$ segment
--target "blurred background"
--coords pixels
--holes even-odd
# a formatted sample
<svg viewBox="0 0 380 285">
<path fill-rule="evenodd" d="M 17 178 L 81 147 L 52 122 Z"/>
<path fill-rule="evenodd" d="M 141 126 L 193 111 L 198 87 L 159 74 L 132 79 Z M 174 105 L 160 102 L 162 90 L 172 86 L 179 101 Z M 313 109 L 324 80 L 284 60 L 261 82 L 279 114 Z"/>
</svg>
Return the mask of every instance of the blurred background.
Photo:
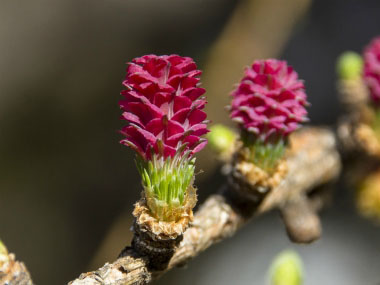
<svg viewBox="0 0 380 285">
<path fill-rule="evenodd" d="M 334 124 L 341 111 L 336 94 L 335 59 L 344 50 L 361 51 L 371 38 L 380 34 L 380 0 L 332 0 L 328 1 L 296 0 L 90 0 L 0 0 L 0 237 L 11 251 L 26 263 L 36 284 L 63 284 L 77 277 L 81 272 L 93 270 L 116 257 L 122 248 L 131 241 L 132 204 L 139 198 L 141 187 L 131 151 L 117 142 L 122 138 L 118 131 L 122 125 L 118 103 L 127 61 L 147 53 L 166 54 L 174 53 L 193 57 L 204 72 L 202 82 L 207 91 L 209 117 L 215 123 L 230 123 L 223 107 L 229 103 L 229 93 L 242 74 L 244 66 L 259 58 L 279 57 L 287 60 L 305 81 L 311 107 L 309 111 L 312 124 Z M 380 228 L 356 214 L 352 190 L 339 183 L 333 205 L 322 213 L 324 232 L 322 239 L 311 246 L 290 245 L 277 212 L 264 215 L 248 225 L 234 237 L 211 248 L 189 263 L 186 269 L 174 269 L 155 284 L 265 284 L 270 261 L 280 251 L 289 247 L 296 249 L 305 262 L 306 284 L 335 284 L 356 285 L 380 283 Z M 210 150 L 206 149 L 198 158 L 198 168 L 205 171 L 197 177 L 200 203 L 223 183 L 219 167 Z"/>
</svg>

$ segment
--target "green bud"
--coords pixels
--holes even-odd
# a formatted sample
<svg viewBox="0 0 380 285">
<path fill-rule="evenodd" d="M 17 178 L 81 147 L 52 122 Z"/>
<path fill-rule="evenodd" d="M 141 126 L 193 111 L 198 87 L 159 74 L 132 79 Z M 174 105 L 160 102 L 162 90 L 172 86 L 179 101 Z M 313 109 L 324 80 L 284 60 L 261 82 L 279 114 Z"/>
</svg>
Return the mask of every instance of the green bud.
<svg viewBox="0 0 380 285">
<path fill-rule="evenodd" d="M 270 271 L 270 277 L 272 285 L 303 285 L 303 268 L 302 261 L 298 254 L 291 250 L 285 250 L 275 257 L 272 263 Z"/>
<path fill-rule="evenodd" d="M 236 135 L 232 130 L 225 126 L 220 124 L 218 124 L 211 127 L 210 126 L 210 131 L 207 136 L 208 140 L 209 140 L 209 144 L 213 150 L 219 153 L 227 152 L 228 151 L 233 147 L 236 137 Z"/>
<path fill-rule="evenodd" d="M 336 67 L 337 69 L 337 73 L 340 79 L 355 79 L 360 77 L 362 72 L 363 66 L 363 60 L 361 56 L 357 53 L 352 51 L 346 51 L 339 56 Z"/>
<path fill-rule="evenodd" d="M 0 255 L 8 255 L 8 253 L 7 249 L 1 240 L 0 241 Z"/>
</svg>

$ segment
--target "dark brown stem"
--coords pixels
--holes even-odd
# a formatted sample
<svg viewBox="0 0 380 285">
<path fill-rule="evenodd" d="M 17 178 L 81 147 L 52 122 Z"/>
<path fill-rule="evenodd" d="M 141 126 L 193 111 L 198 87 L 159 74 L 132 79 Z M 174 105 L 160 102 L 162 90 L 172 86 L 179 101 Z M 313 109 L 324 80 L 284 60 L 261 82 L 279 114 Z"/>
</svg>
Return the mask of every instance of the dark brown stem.
<svg viewBox="0 0 380 285">
<path fill-rule="evenodd" d="M 167 266 L 170 260 L 174 254 L 177 247 L 182 240 L 184 235 L 179 235 L 175 238 L 171 239 L 163 239 L 153 238 L 151 234 L 141 229 L 136 220 L 133 227 L 134 231 L 134 236 L 132 242 L 132 248 L 140 255 L 149 257 L 149 262 L 148 267 L 153 270 L 164 270 Z"/>
</svg>

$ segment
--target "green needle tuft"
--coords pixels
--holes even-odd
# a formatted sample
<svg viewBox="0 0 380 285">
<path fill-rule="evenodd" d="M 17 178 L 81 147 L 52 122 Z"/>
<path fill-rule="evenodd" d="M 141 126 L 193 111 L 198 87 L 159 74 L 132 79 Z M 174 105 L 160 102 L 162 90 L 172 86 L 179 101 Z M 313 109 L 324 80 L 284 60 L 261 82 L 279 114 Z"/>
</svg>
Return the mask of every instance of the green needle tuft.
<svg viewBox="0 0 380 285">
<path fill-rule="evenodd" d="M 138 157 L 136 160 L 137 167 L 140 173 L 146 194 L 148 206 L 153 214 L 159 219 L 165 221 L 171 220 L 173 216 L 173 209 L 175 210 L 184 206 L 187 190 L 191 185 L 194 174 L 195 166 L 195 159 L 188 160 L 188 154 L 181 157 L 177 156 L 165 159 L 161 157 L 154 156 L 152 160 L 147 162 Z"/>
</svg>

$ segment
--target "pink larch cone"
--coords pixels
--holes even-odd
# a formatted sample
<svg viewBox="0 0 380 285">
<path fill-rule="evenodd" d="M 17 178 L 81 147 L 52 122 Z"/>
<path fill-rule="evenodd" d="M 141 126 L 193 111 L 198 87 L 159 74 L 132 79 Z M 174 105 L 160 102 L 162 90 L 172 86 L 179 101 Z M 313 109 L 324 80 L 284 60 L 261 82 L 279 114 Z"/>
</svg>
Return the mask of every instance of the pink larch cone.
<svg viewBox="0 0 380 285">
<path fill-rule="evenodd" d="M 258 60 L 253 63 L 251 67 L 247 67 L 243 78 L 236 88 L 232 93 L 231 116 L 232 120 L 238 123 L 241 129 L 252 134 L 259 140 L 264 142 L 268 140 L 286 137 L 300 126 L 301 122 L 307 121 L 307 112 L 305 108 L 307 104 L 303 81 L 298 79 L 298 74 L 284 61 L 272 59 L 266 60 Z"/>
<path fill-rule="evenodd" d="M 369 89 L 371 98 L 375 104 L 380 104 L 380 37 L 378 37 L 373 39 L 370 43 L 365 49 L 363 54 L 364 64 L 363 77 L 365 82 Z"/>
<path fill-rule="evenodd" d="M 207 128 L 206 113 L 202 111 L 206 103 L 205 97 L 200 97 L 205 93 L 205 89 L 198 87 L 201 72 L 191 58 L 174 55 L 166 56 L 147 55 L 134 59 L 128 66 L 126 78 L 123 83 L 126 89 L 121 92 L 125 99 L 120 101 L 120 105 L 123 112 L 122 117 L 129 124 L 120 131 L 127 137 L 120 142 L 137 151 L 144 160 L 150 160 L 152 153 L 165 158 L 174 156 L 179 152 L 186 153 L 190 156 L 199 151 L 207 144 L 207 140 L 200 136 L 208 132 Z"/>
</svg>

